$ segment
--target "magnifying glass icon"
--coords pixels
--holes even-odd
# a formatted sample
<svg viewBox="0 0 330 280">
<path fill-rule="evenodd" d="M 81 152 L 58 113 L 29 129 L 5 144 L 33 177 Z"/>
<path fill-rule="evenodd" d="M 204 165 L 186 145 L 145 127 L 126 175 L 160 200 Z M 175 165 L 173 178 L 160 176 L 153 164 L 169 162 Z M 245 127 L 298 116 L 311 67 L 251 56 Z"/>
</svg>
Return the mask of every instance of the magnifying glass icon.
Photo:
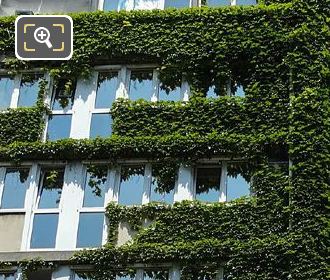
<svg viewBox="0 0 330 280">
<path fill-rule="evenodd" d="M 50 33 L 48 29 L 44 27 L 38 27 L 34 32 L 34 39 L 39 43 L 45 43 L 49 49 L 53 47 L 49 39 L 50 37 Z"/>
</svg>

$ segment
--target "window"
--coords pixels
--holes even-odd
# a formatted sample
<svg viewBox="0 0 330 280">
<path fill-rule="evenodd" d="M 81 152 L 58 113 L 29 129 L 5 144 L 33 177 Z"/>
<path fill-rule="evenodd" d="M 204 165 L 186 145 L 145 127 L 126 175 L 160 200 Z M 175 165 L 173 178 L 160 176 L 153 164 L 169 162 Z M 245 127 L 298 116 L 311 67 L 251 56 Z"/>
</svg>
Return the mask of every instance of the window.
<svg viewBox="0 0 330 280">
<path fill-rule="evenodd" d="M 50 270 L 40 270 L 38 271 L 27 271 L 27 280 L 51 280 L 52 278 L 52 271 Z"/>
<path fill-rule="evenodd" d="M 205 202 L 219 202 L 230 201 L 241 197 L 250 195 L 250 187 L 248 182 L 239 174 L 235 176 L 230 175 L 227 171 L 228 162 L 222 162 L 222 166 L 201 166 L 196 168 L 195 173 L 195 199 Z"/>
<path fill-rule="evenodd" d="M 15 280 L 15 274 L 13 273 L 0 273 L 0 279 L 3 280 Z"/>
<path fill-rule="evenodd" d="M 121 169 L 120 181 L 119 196 L 119 204 L 124 205 L 138 205 L 142 204 L 142 200 L 144 181 L 144 166 L 123 166 Z"/>
<path fill-rule="evenodd" d="M 161 177 L 164 171 L 162 169 L 158 169 L 156 165 L 152 167 L 152 178 L 151 185 L 150 198 L 150 202 L 152 201 L 163 202 L 169 204 L 173 204 L 174 200 L 174 195 L 175 179 L 174 177 L 171 183 L 172 183 L 172 187 L 169 189 L 162 189 L 161 179 L 163 179 Z M 170 182 L 166 182 L 167 184 Z"/>
<path fill-rule="evenodd" d="M 168 8 L 185 8 L 190 7 L 190 0 L 165 0 L 165 6 L 163 7 Z"/>
<path fill-rule="evenodd" d="M 103 10 L 106 11 L 114 11 L 125 10 L 129 10 L 130 6 L 130 1 L 128 0 L 104 0 Z"/>
<path fill-rule="evenodd" d="M 82 206 L 80 210 L 78 231 L 77 236 L 77 242 L 76 247 L 79 248 L 98 247 L 102 245 L 104 230 L 105 208 L 106 204 L 105 197 L 109 189 L 108 179 L 107 181 L 108 168 L 107 166 L 97 165 L 91 165 L 87 167 L 84 188 L 84 197 L 82 202 Z"/>
<path fill-rule="evenodd" d="M 207 0 L 207 2 L 208 6 L 215 7 L 223 6 L 227 6 L 231 5 L 231 0 Z"/>
<path fill-rule="evenodd" d="M 236 5 L 255 5 L 257 4 L 257 0 L 236 0 Z"/>
<path fill-rule="evenodd" d="M 57 168 L 42 168 L 40 174 L 40 180 L 38 196 L 33 212 L 34 214 L 33 221 L 33 225 L 30 244 L 30 248 L 55 248 L 57 230 L 60 210 L 59 207 L 61 200 L 62 190 L 64 182 L 64 167 L 59 167 Z"/>
<path fill-rule="evenodd" d="M 135 100 L 142 99 L 150 100 L 153 93 L 153 71 L 151 70 L 131 70 L 130 75 L 129 92 L 129 96 L 131 100 Z"/>
<path fill-rule="evenodd" d="M 53 87 L 52 101 L 51 105 L 52 109 L 52 113 L 49 117 L 47 127 L 47 131 L 45 136 L 47 141 L 54 141 L 67 138 L 70 138 L 72 117 L 72 106 L 73 106 L 76 87 L 76 81 L 72 81 L 67 79 L 60 79 Z"/>
<path fill-rule="evenodd" d="M 161 101 L 180 101 L 181 99 L 181 87 L 175 87 L 175 89 L 166 91 L 165 89 L 162 89 L 162 85 L 160 85 L 159 92 L 159 96 L 158 100 Z"/>
<path fill-rule="evenodd" d="M 234 95 L 240 97 L 245 97 L 245 92 L 243 88 L 243 86 L 239 85 L 241 86 L 236 86 L 236 91 L 235 89 Z"/>
<path fill-rule="evenodd" d="M 7 169 L 6 171 L 3 188 L 2 194 L 2 198 L 0 201 L 0 209 L 24 209 L 26 191 L 28 186 L 27 181 L 29 173 L 29 169 L 23 169 Z M 0 194 L 1 192 L 1 186 L 0 188 Z"/>
<path fill-rule="evenodd" d="M 108 72 L 98 72 L 98 78 L 96 94 L 95 102 L 91 117 L 91 121 L 89 137 L 91 138 L 102 137 L 107 137 L 111 136 L 112 132 L 112 118 L 109 112 L 113 104 L 116 99 L 116 92 L 119 86 L 118 71 L 112 71 Z"/>
<path fill-rule="evenodd" d="M 21 79 L 20 86 L 18 104 L 19 107 L 31 107 L 35 105 L 37 101 L 39 90 L 39 83 L 43 77 L 43 74 L 23 74 Z"/>
<path fill-rule="evenodd" d="M 221 168 L 219 167 L 210 167 L 208 168 L 197 168 L 196 181 L 196 199 L 201 201 L 208 202 L 217 202 L 219 201 L 220 191 Z"/>
<path fill-rule="evenodd" d="M 14 81 L 13 77 L 9 76 L 0 76 L 0 109 L 3 110 L 9 108 L 11 104 L 11 101 L 14 89 Z"/>
</svg>

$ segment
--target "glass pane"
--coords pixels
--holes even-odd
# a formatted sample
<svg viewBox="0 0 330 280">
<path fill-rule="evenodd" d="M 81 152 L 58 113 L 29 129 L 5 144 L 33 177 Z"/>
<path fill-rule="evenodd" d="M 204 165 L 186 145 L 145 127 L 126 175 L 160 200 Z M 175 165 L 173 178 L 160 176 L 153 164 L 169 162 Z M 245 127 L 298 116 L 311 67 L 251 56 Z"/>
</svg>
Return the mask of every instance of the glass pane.
<svg viewBox="0 0 330 280">
<path fill-rule="evenodd" d="M 1 209 L 15 209 L 24 208 L 25 200 L 25 196 L 28 185 L 27 186 L 27 181 L 29 173 L 29 169 L 8 169 L 5 176 L 4 187 L 1 204 Z"/>
<path fill-rule="evenodd" d="M 118 72 L 100 72 L 98 78 L 98 85 L 97 89 L 96 98 L 95 108 L 111 108 L 114 101 L 115 101 L 116 97 L 116 92 L 118 85 Z"/>
<path fill-rule="evenodd" d="M 51 270 L 40 270 L 38 271 L 31 271 L 33 272 L 28 271 L 27 274 L 27 280 L 51 280 L 52 272 Z"/>
<path fill-rule="evenodd" d="M 40 74 L 23 74 L 22 77 L 20 86 L 19 95 L 18 106 L 21 107 L 31 107 L 35 105 L 37 101 L 39 90 L 39 83 L 44 75 Z"/>
<path fill-rule="evenodd" d="M 104 113 L 100 113 L 102 114 L 92 114 L 91 124 L 90 131 L 90 138 L 103 137 L 109 137 L 112 133 L 112 119 L 110 114 Z"/>
<path fill-rule="evenodd" d="M 162 101 L 180 101 L 181 99 L 181 88 L 179 87 L 177 87 L 173 90 L 169 91 L 169 93 L 166 92 L 166 90 L 160 88 L 159 93 L 159 100 Z"/>
<path fill-rule="evenodd" d="M 31 243 L 30 247 L 33 248 L 55 248 L 56 237 L 58 222 L 58 214 L 37 214 L 34 216 Z"/>
<path fill-rule="evenodd" d="M 211 86 L 213 87 L 209 87 L 208 92 L 207 90 L 206 97 L 209 98 L 217 98 L 218 96 L 215 91 L 216 87 L 215 89 L 215 86 Z"/>
<path fill-rule="evenodd" d="M 12 77 L 6 76 L 0 76 L 0 109 L 6 109 L 10 107 L 11 100 L 14 88 L 14 80 Z"/>
<path fill-rule="evenodd" d="M 231 200 L 239 198 L 243 196 L 249 196 L 250 194 L 250 187 L 248 182 L 240 175 L 239 174 L 236 178 L 231 176 L 228 176 L 227 183 L 227 201 L 231 201 Z"/>
<path fill-rule="evenodd" d="M 107 183 L 107 172 L 108 168 L 105 166 L 89 166 L 87 172 L 84 192 L 84 196 L 83 207 L 104 207 L 104 196 L 107 191 L 109 187 Z"/>
<path fill-rule="evenodd" d="M 190 0 L 165 0 L 165 8 L 185 8 L 190 6 Z"/>
<path fill-rule="evenodd" d="M 256 5 L 257 3 L 257 1 L 255 0 L 236 0 L 236 5 Z"/>
<path fill-rule="evenodd" d="M 9 280 L 15 280 L 15 277 L 13 273 L 7 274 L 8 273 L 4 274 L 1 274 L 0 272 L 0 279 Z M 2 277 L 4 278 L 1 278 Z"/>
<path fill-rule="evenodd" d="M 164 280 L 168 279 L 168 271 L 164 270 L 158 270 L 160 271 L 152 270 L 144 270 L 143 280 L 160 280 Z"/>
<path fill-rule="evenodd" d="M 41 171 L 41 178 L 42 182 L 40 198 L 38 208 L 41 209 L 54 208 L 58 208 L 59 206 L 64 180 L 64 168 L 59 168 L 57 169 L 46 169 Z"/>
<path fill-rule="evenodd" d="M 241 97 L 245 97 L 245 93 L 243 87 L 244 86 L 238 86 L 235 92 L 235 96 Z"/>
<path fill-rule="evenodd" d="M 119 6 L 119 2 L 125 2 L 128 0 L 104 0 L 104 4 L 103 9 L 105 11 L 117 11 Z"/>
<path fill-rule="evenodd" d="M 215 7 L 223 6 L 227 6 L 231 5 L 231 1 L 229 0 L 207 0 L 207 2 L 208 6 Z"/>
<path fill-rule="evenodd" d="M 152 95 L 153 89 L 153 83 L 152 79 L 153 77 L 153 73 L 152 71 L 144 70 L 140 70 L 138 71 L 131 71 L 130 83 L 129 88 L 129 98 L 132 100 L 136 100 L 141 99 L 150 100 Z"/>
<path fill-rule="evenodd" d="M 47 140 L 52 141 L 58 140 L 61 139 L 70 138 L 71 122 L 72 116 L 70 115 L 51 115 L 49 118 L 47 133 L 47 137 L 46 135 Z"/>
<path fill-rule="evenodd" d="M 174 185 L 169 192 L 159 189 L 159 186 L 157 177 L 152 176 L 152 180 L 150 197 L 150 201 L 164 202 L 168 204 L 173 204 L 174 200 Z"/>
<path fill-rule="evenodd" d="M 208 202 L 219 202 L 220 188 L 221 168 L 198 168 L 197 170 L 196 187 L 196 199 L 201 201 Z"/>
<path fill-rule="evenodd" d="M 128 275 L 117 275 L 116 278 L 116 280 L 134 280 L 135 278 L 135 277 Z"/>
<path fill-rule="evenodd" d="M 82 213 L 80 214 L 79 223 L 77 241 L 77 248 L 98 247 L 102 245 L 102 239 L 104 219 L 104 213 Z"/>
<path fill-rule="evenodd" d="M 54 87 L 53 91 L 54 97 L 52 108 L 54 110 L 61 110 L 65 109 L 67 110 L 72 109 L 76 87 L 76 82 L 66 79 L 60 79 Z"/>
<path fill-rule="evenodd" d="M 142 200 L 144 180 L 144 166 L 127 166 L 121 168 L 121 178 L 120 185 L 119 200 L 119 204 L 124 205 L 138 205 L 142 204 Z"/>
</svg>

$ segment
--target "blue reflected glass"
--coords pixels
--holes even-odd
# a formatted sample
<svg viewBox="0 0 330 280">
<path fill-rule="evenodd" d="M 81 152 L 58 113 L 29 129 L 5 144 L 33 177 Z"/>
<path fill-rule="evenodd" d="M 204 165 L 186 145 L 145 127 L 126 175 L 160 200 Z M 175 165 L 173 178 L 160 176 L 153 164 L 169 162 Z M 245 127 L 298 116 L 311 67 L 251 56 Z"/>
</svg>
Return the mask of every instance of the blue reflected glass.
<svg viewBox="0 0 330 280">
<path fill-rule="evenodd" d="M 46 170 L 42 170 L 41 174 L 42 182 L 40 198 L 38 206 L 39 209 L 58 208 L 59 206 L 64 180 L 64 168 L 60 168 L 58 169 Z"/>
<path fill-rule="evenodd" d="M 22 77 L 20 86 L 19 95 L 18 106 L 21 107 L 31 107 L 35 105 L 37 101 L 39 90 L 39 83 L 44 75 L 40 74 L 23 74 Z"/>
<path fill-rule="evenodd" d="M 0 273 L 0 279 L 9 280 L 15 280 L 15 275 L 13 273 L 3 274 Z M 2 277 L 4 278 L 1 278 Z"/>
<path fill-rule="evenodd" d="M 103 227 L 104 221 L 104 213 L 81 213 L 79 219 L 79 223 L 77 239 L 77 248 L 85 248 L 92 247 L 92 248 L 101 246 L 102 244 Z"/>
<path fill-rule="evenodd" d="M 114 101 L 115 101 L 116 97 L 116 92 L 118 85 L 118 72 L 100 72 L 99 74 L 98 81 L 98 85 L 97 89 L 96 96 L 95 108 L 111 108 Z"/>
<path fill-rule="evenodd" d="M 24 208 L 26 191 L 28 187 L 27 182 L 28 175 L 29 173 L 29 169 L 8 169 L 5 176 L 4 187 L 1 204 L 1 209 L 17 209 Z"/>
<path fill-rule="evenodd" d="M 91 124 L 90 131 L 90 138 L 92 139 L 98 137 L 109 137 L 112 133 L 112 119 L 110 114 L 104 113 L 101 113 L 97 114 L 92 114 Z"/>
<path fill-rule="evenodd" d="M 105 194 L 108 190 L 109 186 L 107 182 L 107 168 L 100 167 L 101 171 L 100 170 L 96 176 L 96 174 L 91 172 L 87 172 L 84 192 L 84 196 L 83 207 L 103 207 L 104 205 Z"/>
<path fill-rule="evenodd" d="M 163 89 L 160 88 L 159 93 L 159 100 L 162 101 L 180 101 L 181 99 L 181 88 L 179 87 L 177 87 L 173 90 L 169 91 L 169 93 L 168 93 Z"/>
<path fill-rule="evenodd" d="M 47 133 L 47 137 L 46 137 L 48 141 L 53 141 L 68 138 L 70 137 L 71 123 L 72 116 L 70 115 L 51 115 L 49 118 Z"/>
<path fill-rule="evenodd" d="M 150 197 L 150 201 L 163 202 L 167 203 L 168 204 L 173 204 L 174 200 L 174 185 L 170 192 L 159 192 L 161 191 L 157 189 L 158 187 L 158 183 L 156 178 L 152 176 L 152 180 Z"/>
<path fill-rule="evenodd" d="M 14 88 L 14 80 L 12 77 L 6 76 L 0 76 L 0 110 L 9 108 L 10 106 L 12 96 Z"/>
<path fill-rule="evenodd" d="M 256 5 L 257 3 L 257 1 L 255 0 L 236 0 L 236 5 Z"/>
<path fill-rule="evenodd" d="M 131 71 L 130 83 L 129 88 L 129 98 L 132 100 L 136 100 L 141 99 L 150 100 L 152 95 L 153 89 L 153 71 L 140 70 L 138 71 Z"/>
<path fill-rule="evenodd" d="M 239 174 L 236 178 L 231 176 L 228 176 L 227 181 L 227 201 L 230 201 L 239 198 L 243 196 L 249 196 L 250 194 L 250 187 L 248 182 L 240 175 Z"/>
<path fill-rule="evenodd" d="M 104 0 L 103 10 L 106 11 L 117 11 L 119 6 L 119 2 L 126 2 L 126 0 Z"/>
<path fill-rule="evenodd" d="M 218 96 L 215 91 L 216 87 L 215 89 L 215 86 L 211 86 L 211 88 L 210 86 L 206 94 L 207 99 L 208 98 L 217 98 Z"/>
<path fill-rule="evenodd" d="M 235 96 L 241 97 L 245 97 L 245 92 L 243 88 L 243 86 L 238 86 L 235 92 Z"/>
<path fill-rule="evenodd" d="M 116 278 L 116 280 L 133 280 L 136 279 L 132 276 L 128 275 L 119 275 L 121 276 L 117 275 Z"/>
<path fill-rule="evenodd" d="M 199 168 L 197 169 L 196 188 L 196 200 L 207 202 L 219 202 L 220 190 L 221 168 Z"/>
<path fill-rule="evenodd" d="M 185 8 L 190 7 L 190 0 L 165 0 L 165 8 Z"/>
<path fill-rule="evenodd" d="M 56 236 L 58 224 L 58 214 L 35 214 L 33 222 L 33 227 L 30 247 L 33 248 L 55 248 Z"/>
<path fill-rule="evenodd" d="M 207 5 L 211 7 L 227 6 L 230 6 L 231 5 L 231 1 L 229 0 L 207 0 Z"/>
<path fill-rule="evenodd" d="M 142 200 L 144 180 L 144 166 L 125 166 L 121 168 L 121 176 L 119 196 L 119 205 L 138 205 L 142 204 Z"/>
<path fill-rule="evenodd" d="M 54 87 L 53 92 L 54 98 L 52 106 L 53 111 L 54 110 L 71 110 L 74 102 L 74 99 L 76 87 L 76 81 L 72 81 L 67 79 L 60 79 Z"/>
</svg>

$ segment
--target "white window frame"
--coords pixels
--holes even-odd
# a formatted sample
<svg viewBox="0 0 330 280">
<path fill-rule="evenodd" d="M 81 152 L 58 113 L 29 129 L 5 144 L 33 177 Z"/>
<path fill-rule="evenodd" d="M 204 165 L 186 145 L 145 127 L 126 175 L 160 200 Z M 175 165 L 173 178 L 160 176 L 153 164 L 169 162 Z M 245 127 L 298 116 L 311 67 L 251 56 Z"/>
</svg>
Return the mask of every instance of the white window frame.
<svg viewBox="0 0 330 280">
<path fill-rule="evenodd" d="M 0 77 L 6 76 L 10 76 L 13 77 L 14 86 L 11 95 L 11 99 L 9 108 L 13 109 L 20 108 L 18 105 L 19 97 L 20 93 L 20 89 L 22 77 L 25 74 L 42 74 L 44 79 L 46 76 L 44 72 L 39 69 L 35 69 L 34 71 L 33 69 L 30 71 L 23 71 L 18 74 L 14 75 L 11 75 L 7 72 L 0 70 Z M 6 110 L 1 110 L 4 111 Z"/>
</svg>

